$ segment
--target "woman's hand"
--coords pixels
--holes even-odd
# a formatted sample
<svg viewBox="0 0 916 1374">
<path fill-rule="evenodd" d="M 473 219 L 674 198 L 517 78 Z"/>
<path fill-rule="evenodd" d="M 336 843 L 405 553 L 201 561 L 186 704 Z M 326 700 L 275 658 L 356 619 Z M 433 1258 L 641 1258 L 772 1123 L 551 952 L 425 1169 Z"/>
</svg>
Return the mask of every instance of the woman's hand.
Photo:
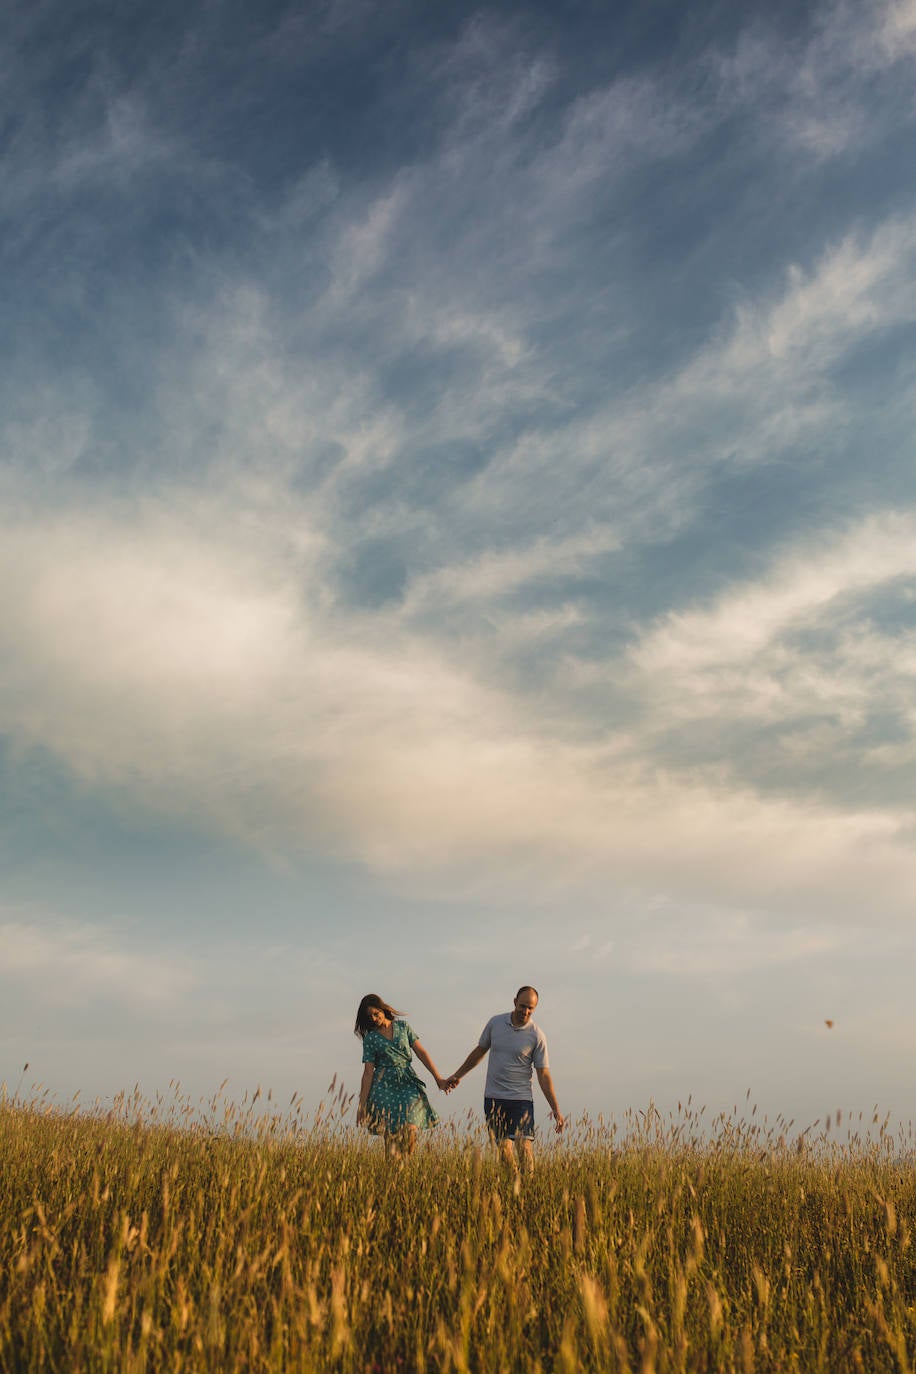
<svg viewBox="0 0 916 1374">
<path fill-rule="evenodd" d="M 366 1123 L 368 1115 L 366 1104 L 360 1102 L 357 1107 L 356 1118 L 356 1123 L 358 1127 Z"/>
</svg>

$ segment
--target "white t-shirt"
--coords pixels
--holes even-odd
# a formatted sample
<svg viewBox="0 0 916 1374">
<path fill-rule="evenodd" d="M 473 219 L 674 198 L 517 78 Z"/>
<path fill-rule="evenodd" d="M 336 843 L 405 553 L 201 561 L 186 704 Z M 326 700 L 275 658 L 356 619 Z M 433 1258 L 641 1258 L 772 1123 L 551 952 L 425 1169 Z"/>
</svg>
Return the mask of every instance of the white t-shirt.
<svg viewBox="0 0 916 1374">
<path fill-rule="evenodd" d="M 534 1069 L 545 1069 L 549 1067 L 546 1036 L 532 1020 L 519 1029 L 513 1025 L 510 1012 L 490 1017 L 478 1042 L 480 1047 L 490 1051 L 486 1077 L 485 1096 L 510 1100 L 532 1100 L 532 1075 Z"/>
</svg>

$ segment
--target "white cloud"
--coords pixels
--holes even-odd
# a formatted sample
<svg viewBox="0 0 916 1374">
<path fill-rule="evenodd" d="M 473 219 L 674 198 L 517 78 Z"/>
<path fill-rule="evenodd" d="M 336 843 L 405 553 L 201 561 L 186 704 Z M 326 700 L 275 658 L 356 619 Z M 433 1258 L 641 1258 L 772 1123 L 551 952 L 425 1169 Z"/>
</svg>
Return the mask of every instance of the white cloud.
<svg viewBox="0 0 916 1374">
<path fill-rule="evenodd" d="M 484 602 L 491 607 L 502 598 L 540 581 L 583 574 L 592 561 L 620 546 L 620 534 L 604 526 L 585 530 L 575 535 L 557 539 L 543 538 L 526 547 L 512 547 L 504 552 L 484 551 L 477 558 L 415 577 L 409 586 L 404 609 L 407 617 L 431 605 L 441 608 L 451 602 Z"/>
<path fill-rule="evenodd" d="M 409 190 L 403 181 L 387 190 L 372 203 L 361 222 L 349 223 L 332 252 L 331 264 L 334 278 L 331 291 L 334 308 L 344 308 L 355 293 L 365 288 L 370 278 L 384 266 L 400 219 L 409 209 Z"/>
<path fill-rule="evenodd" d="M 785 928 L 775 928 L 770 914 L 736 909 L 705 909 L 692 906 L 688 903 L 671 912 L 663 923 L 647 920 L 624 956 L 627 968 L 639 973 L 708 978 L 763 970 L 818 959 L 849 947 L 850 935 L 839 932 L 834 924 L 792 924 Z"/>
<path fill-rule="evenodd" d="M 874 515 L 831 541 L 823 533 L 803 547 L 786 553 L 759 582 L 731 588 L 709 608 L 670 614 L 640 637 L 630 652 L 631 661 L 659 719 L 668 723 L 699 718 L 789 722 L 810 712 L 834 712 L 848 725 L 873 706 L 895 696 L 901 704 L 911 699 L 914 648 L 912 634 L 880 632 L 870 626 L 867 606 L 861 611 L 856 600 L 916 578 L 916 517 L 904 514 Z M 799 643 L 799 634 L 819 632 L 825 642 Z M 854 619 L 851 626 L 838 615 L 844 611 Z"/>
<path fill-rule="evenodd" d="M 580 96 L 571 106 L 555 145 L 546 152 L 537 172 L 546 179 L 545 190 L 558 210 L 564 204 L 568 213 L 574 199 L 593 192 L 597 180 L 606 193 L 610 181 L 632 167 L 686 152 L 714 120 L 716 112 L 684 98 L 664 75 L 655 74 L 619 77 L 608 85 Z"/>
<path fill-rule="evenodd" d="M 912 888 L 905 816 L 879 810 L 849 814 L 754 795 L 716 774 L 654 773 L 658 734 L 673 723 L 722 710 L 724 718 L 780 719 L 816 701 L 847 721 L 868 704 L 883 647 L 879 631 L 844 635 L 845 674 L 786 642 L 840 596 L 880 587 L 911 569 L 912 528 L 904 516 L 868 524 L 827 555 L 792 554 L 762 583 L 731 591 L 712 607 L 668 617 L 640 636 L 629 657 L 600 667 L 609 685 L 642 700 L 644 723 L 615 735 L 599 716 L 562 719 L 565 701 L 551 682 L 541 700 L 505 686 L 498 666 L 538 638 L 584 627 L 584 606 L 508 615 L 502 602 L 559 575 L 580 576 L 602 557 L 651 536 L 660 519 L 680 520 L 707 467 L 737 448 L 745 458 L 768 459 L 776 443 L 842 409 L 828 373 L 854 346 L 916 310 L 911 282 L 916 232 L 900 219 L 827 252 L 809 273 L 794 270 L 776 298 L 741 309 L 729 329 L 672 376 L 591 417 L 512 443 L 451 501 L 435 563 L 409 577 L 403 605 L 370 616 L 336 601 L 326 572 L 352 539 L 389 526 L 384 504 L 340 514 L 347 475 L 386 465 L 412 430 L 395 406 L 374 410 L 372 383 L 319 360 L 311 373 L 284 355 L 281 322 L 262 290 L 226 287 L 212 310 L 183 316 L 200 350 L 181 353 L 157 404 L 168 422 L 160 441 L 195 448 L 213 425 L 224 438 L 204 466 L 222 489 L 162 482 L 158 497 L 49 513 L 10 486 L 1 557 L 0 650 L 8 664 L 0 724 L 20 741 L 48 748 L 86 778 L 132 785 L 147 799 L 268 848 L 325 843 L 393 873 L 469 870 L 622 874 L 725 888 L 863 890 L 887 864 L 899 895 Z M 342 452 L 329 477 L 301 498 L 286 483 L 304 451 L 327 440 Z M 455 607 L 477 615 L 473 641 L 453 634 Z M 482 552 L 472 559 L 461 548 L 461 527 L 473 528 Z M 458 333 L 473 338 L 478 317 L 460 315 Z M 495 336 L 510 375 L 517 356 Z M 433 513 L 396 513 L 396 519 L 433 522 Z M 570 681 L 589 672 L 569 655 Z"/>
<path fill-rule="evenodd" d="M 825 372 L 857 339 L 893 325 L 911 320 L 916 312 L 916 288 L 912 280 L 912 266 L 916 248 L 916 221 L 904 219 L 885 223 L 863 244 L 858 236 L 850 236 L 825 254 L 810 277 L 797 268 L 790 270 L 787 294 L 764 314 L 739 314 L 739 326 L 729 351 L 736 367 L 744 372 L 768 359 L 798 367 L 800 362 L 812 373 Z"/>
<path fill-rule="evenodd" d="M 390 618 L 324 616 L 308 609 L 296 578 L 304 571 L 283 550 L 284 521 L 295 525 L 294 513 L 251 520 L 245 530 L 218 523 L 219 510 L 199 500 L 190 524 L 187 500 L 171 526 L 161 512 L 19 520 L 3 539 L 5 599 L 0 607 L 0 646 L 8 669 L 0 702 L 0 726 L 16 740 L 50 750 L 86 778 L 132 787 L 146 801 L 273 849 L 327 844 L 390 873 L 507 875 L 525 887 L 558 872 L 579 883 L 606 878 L 732 893 L 804 891 L 817 903 L 853 903 L 878 885 L 888 908 L 907 904 L 916 891 L 916 858 L 906 843 L 906 817 L 878 811 L 845 812 L 759 796 L 718 779 L 654 773 L 640 759 L 638 738 L 564 742 L 529 703 L 508 692 L 484 687 L 440 650 L 400 630 Z M 663 660 L 669 673 L 679 657 L 660 634 L 643 648 L 643 666 Z M 727 638 L 725 613 L 706 636 L 714 647 Z"/>
<path fill-rule="evenodd" d="M 600 521 L 625 544 L 656 539 L 692 519 L 704 481 L 721 467 L 773 463 L 799 447 L 828 450 L 852 417 L 848 393 L 836 380 L 836 370 L 861 346 L 880 342 L 889 331 L 916 318 L 916 218 L 898 217 L 880 226 L 869 235 L 851 234 L 823 252 L 809 271 L 793 265 L 770 297 L 741 304 L 715 337 L 666 378 L 652 379 L 586 414 L 529 433 L 493 455 L 488 465 L 456 498 L 456 507 L 479 522 L 492 513 L 504 519 L 524 485 L 526 516 L 554 521 L 561 511 L 565 528 Z"/>
<path fill-rule="evenodd" d="M 493 355 L 500 364 L 511 371 L 524 359 L 527 349 L 523 338 L 506 327 L 505 317 L 497 313 L 473 312 L 457 309 L 432 318 L 427 321 L 417 320 L 417 338 L 430 337 L 439 345 L 469 344 L 479 347 L 489 356 Z"/>
<path fill-rule="evenodd" d="M 84 456 L 90 440 L 92 399 L 87 387 L 77 387 L 74 394 L 44 378 L 26 391 L 10 386 L 5 397 L 5 416 L 0 433 L 5 460 L 25 471 L 42 471 L 50 475 L 65 473 Z"/>
<path fill-rule="evenodd" d="M 501 144 L 516 125 L 537 108 L 551 87 L 557 75 L 557 66 L 548 53 L 532 54 L 528 52 L 520 26 L 499 21 L 491 15 L 478 13 L 469 20 L 458 39 L 438 52 L 426 52 L 424 66 L 440 97 L 444 99 L 452 117 L 452 156 L 479 139 Z"/>
<path fill-rule="evenodd" d="M 878 42 L 888 62 L 894 62 L 916 56 L 916 3 L 912 0 L 890 0 L 880 8 L 881 22 L 878 31 Z"/>
<path fill-rule="evenodd" d="M 916 262 L 916 220 L 909 218 L 884 223 L 865 240 L 853 234 L 823 254 L 809 273 L 792 266 L 784 290 L 772 301 L 740 306 L 725 337 L 700 351 L 657 396 L 658 411 L 668 424 L 704 423 L 713 433 L 710 458 L 735 450 L 743 461 L 770 459 L 797 440 L 824 435 L 845 416 L 846 402 L 831 373 L 852 350 L 895 326 L 916 319 L 916 290 L 913 269 Z"/>
<path fill-rule="evenodd" d="M 820 161 L 861 151 L 888 129 L 888 119 L 898 128 L 916 112 L 912 99 L 901 99 L 904 90 L 887 86 L 895 68 L 916 57 L 912 0 L 865 0 L 865 4 L 839 0 L 812 9 L 810 30 L 804 40 L 789 41 L 762 23 L 743 29 L 732 51 L 712 50 L 708 59 L 721 82 L 721 99 L 725 108 L 744 109 L 753 116 L 755 129 Z M 888 87 L 891 109 L 883 111 L 876 97 L 876 79 Z"/>
<path fill-rule="evenodd" d="M 0 978 L 27 990 L 38 1005 L 81 1008 L 100 1000 L 126 1008 L 165 1012 L 179 1002 L 197 981 L 185 963 L 126 943 L 123 933 L 111 927 L 63 920 L 35 920 L 24 913 L 13 919 L 0 919 Z"/>
<path fill-rule="evenodd" d="M 49 138 L 46 118 L 32 102 L 32 91 L 22 91 L 18 107 L 22 118 L 0 161 L 0 217 L 8 217 L 19 233 L 24 231 L 24 216 L 34 236 L 40 227 L 61 217 L 61 205 L 88 190 L 125 189 L 129 183 L 135 192 L 141 184 L 151 185 L 165 173 L 172 177 L 190 169 L 187 151 L 163 132 L 143 100 L 133 94 L 109 95 L 103 82 L 90 81 L 74 100 L 69 120 L 64 122 L 59 138 Z"/>
</svg>

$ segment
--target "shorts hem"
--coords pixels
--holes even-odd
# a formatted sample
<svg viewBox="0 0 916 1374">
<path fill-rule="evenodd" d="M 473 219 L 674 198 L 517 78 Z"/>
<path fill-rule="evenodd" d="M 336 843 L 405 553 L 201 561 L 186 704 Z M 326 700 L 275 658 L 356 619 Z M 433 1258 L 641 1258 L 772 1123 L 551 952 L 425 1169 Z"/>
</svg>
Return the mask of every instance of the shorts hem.
<svg viewBox="0 0 916 1374">
<path fill-rule="evenodd" d="M 533 1101 L 526 1099 L 503 1099 L 486 1097 L 484 1102 L 486 1124 L 491 1137 L 496 1141 L 523 1139 L 533 1139 L 535 1132 Z"/>
</svg>

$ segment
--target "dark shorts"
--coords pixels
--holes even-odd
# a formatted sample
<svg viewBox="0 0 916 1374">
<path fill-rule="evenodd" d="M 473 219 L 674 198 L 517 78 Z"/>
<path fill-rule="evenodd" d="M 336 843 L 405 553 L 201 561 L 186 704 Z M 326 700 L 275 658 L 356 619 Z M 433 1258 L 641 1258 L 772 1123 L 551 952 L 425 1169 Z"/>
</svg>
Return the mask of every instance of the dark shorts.
<svg viewBox="0 0 916 1374">
<path fill-rule="evenodd" d="M 498 1141 L 517 1138 L 534 1138 L 534 1121 L 533 1102 L 529 1100 L 514 1100 L 485 1097 L 485 1117 L 488 1129 L 493 1138 Z"/>
</svg>

